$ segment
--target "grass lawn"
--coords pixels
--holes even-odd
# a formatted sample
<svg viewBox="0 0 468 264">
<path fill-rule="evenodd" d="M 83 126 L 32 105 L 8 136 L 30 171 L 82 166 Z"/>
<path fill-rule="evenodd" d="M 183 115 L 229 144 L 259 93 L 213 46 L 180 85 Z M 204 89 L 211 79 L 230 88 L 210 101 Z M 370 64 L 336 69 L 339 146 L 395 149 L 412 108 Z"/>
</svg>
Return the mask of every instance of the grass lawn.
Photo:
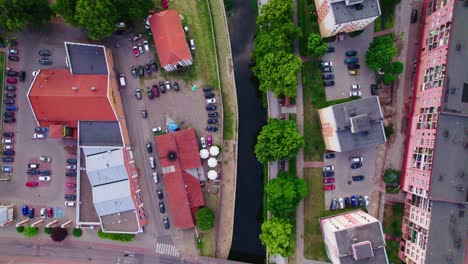
<svg viewBox="0 0 468 264">
<path fill-rule="evenodd" d="M 206 256 L 213 257 L 214 255 L 215 232 L 215 228 L 213 228 L 207 231 L 200 231 L 200 235 L 202 242 L 201 254 L 202 256 Z M 203 196 L 205 201 L 205 207 L 212 209 L 216 214 L 217 204 L 218 200 L 216 195 L 208 195 L 208 193 L 207 192 L 203 192 Z"/>
<path fill-rule="evenodd" d="M 356 207 L 354 208 L 348 208 L 336 211 L 325 210 L 324 205 L 324 195 L 322 177 L 322 172 L 321 168 L 304 168 L 304 178 L 309 188 L 309 196 L 304 201 L 304 256 L 309 259 L 324 261 L 329 262 L 325 249 L 325 244 L 323 243 L 323 239 L 320 228 L 319 219 L 323 217 L 339 214 L 349 211 L 360 209 L 366 211 L 365 208 Z"/>
<path fill-rule="evenodd" d="M 374 23 L 374 31 L 376 32 L 392 28 L 394 27 L 395 15 L 395 6 L 400 3 L 400 0 L 379 0 L 381 12 L 382 12 L 381 16 L 376 19 Z"/>
<path fill-rule="evenodd" d="M 399 204 L 395 205 L 385 205 L 384 217 L 383 228 L 384 233 L 399 237 L 402 235 L 401 226 L 402 228 L 403 210 L 403 205 Z"/>
<path fill-rule="evenodd" d="M 298 0 L 298 25 L 302 30 L 303 33 L 299 41 L 300 45 L 300 51 L 301 55 L 306 56 L 307 52 L 306 45 L 307 47 L 307 37 L 311 32 L 315 32 L 319 33 L 318 23 L 317 20 L 317 16 L 313 13 L 316 11 L 314 1 L 312 0 Z"/>
</svg>

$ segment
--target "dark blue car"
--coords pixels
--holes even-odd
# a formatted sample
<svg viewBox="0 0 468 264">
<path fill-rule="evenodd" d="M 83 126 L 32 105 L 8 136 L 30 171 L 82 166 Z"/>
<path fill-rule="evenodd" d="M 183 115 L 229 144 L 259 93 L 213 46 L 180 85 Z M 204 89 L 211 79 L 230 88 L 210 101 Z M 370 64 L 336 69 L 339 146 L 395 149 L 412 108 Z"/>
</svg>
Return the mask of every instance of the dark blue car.
<svg viewBox="0 0 468 264">
<path fill-rule="evenodd" d="M 356 197 L 357 196 L 353 195 L 351 197 L 351 205 L 352 207 L 356 207 L 357 206 L 357 202 Z"/>
<path fill-rule="evenodd" d="M 35 215 L 35 211 L 34 208 L 29 208 L 28 217 L 32 219 L 32 217 L 33 219 Z"/>
<path fill-rule="evenodd" d="M 27 216 L 28 214 L 29 209 L 28 205 L 24 205 L 22 208 L 22 212 L 23 216 Z"/>
</svg>

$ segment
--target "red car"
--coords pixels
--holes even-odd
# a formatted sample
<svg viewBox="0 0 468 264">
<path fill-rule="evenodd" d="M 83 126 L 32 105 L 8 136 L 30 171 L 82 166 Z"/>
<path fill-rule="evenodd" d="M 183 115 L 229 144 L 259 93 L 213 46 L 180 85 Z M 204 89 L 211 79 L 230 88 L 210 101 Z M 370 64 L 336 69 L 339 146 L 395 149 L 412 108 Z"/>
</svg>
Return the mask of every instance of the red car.
<svg viewBox="0 0 468 264">
<path fill-rule="evenodd" d="M 212 145 L 212 134 L 210 133 L 208 133 L 207 138 L 207 145 L 210 146 Z"/>
<path fill-rule="evenodd" d="M 132 48 L 134 56 L 137 57 L 139 56 L 139 52 L 137 46 L 133 46 Z"/>
<path fill-rule="evenodd" d="M 14 84 L 18 82 L 19 81 L 15 78 L 7 78 L 7 83 L 9 83 Z"/>
<path fill-rule="evenodd" d="M 326 191 L 330 190 L 334 190 L 335 189 L 335 185 L 333 184 L 329 185 L 324 185 L 323 189 Z"/>
<path fill-rule="evenodd" d="M 68 183 L 67 182 L 66 187 L 71 188 L 76 188 L 76 184 L 74 183 Z"/>
<path fill-rule="evenodd" d="M 157 85 L 155 83 L 152 87 L 153 93 L 155 97 L 159 97 L 159 89 Z"/>
<path fill-rule="evenodd" d="M 50 218 L 54 217 L 53 216 L 53 208 L 47 208 L 47 216 Z"/>
<path fill-rule="evenodd" d="M 168 4 L 167 0 L 162 0 L 162 4 L 164 9 L 168 9 Z"/>
<path fill-rule="evenodd" d="M 26 182 L 26 187 L 37 187 L 38 186 L 38 182 L 36 181 L 34 182 Z"/>
<path fill-rule="evenodd" d="M 330 183 L 334 183 L 335 182 L 335 178 L 324 178 L 323 180 L 325 184 Z"/>
</svg>

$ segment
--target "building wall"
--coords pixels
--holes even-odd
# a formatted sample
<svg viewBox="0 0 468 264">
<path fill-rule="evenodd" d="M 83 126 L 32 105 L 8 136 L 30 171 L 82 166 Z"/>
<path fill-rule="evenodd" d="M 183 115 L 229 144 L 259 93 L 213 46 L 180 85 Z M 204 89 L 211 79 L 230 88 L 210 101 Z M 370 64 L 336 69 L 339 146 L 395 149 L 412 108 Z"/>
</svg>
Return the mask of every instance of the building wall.
<svg viewBox="0 0 468 264">
<path fill-rule="evenodd" d="M 324 140 L 325 144 L 325 148 L 328 150 L 340 152 L 341 148 L 339 140 L 335 130 L 336 130 L 336 126 L 335 119 L 332 107 L 329 107 L 318 110 L 322 133 Z"/>
<path fill-rule="evenodd" d="M 418 59 L 416 77 L 413 88 L 413 103 L 410 122 L 410 130 L 407 136 L 407 150 L 404 157 L 403 178 L 403 190 L 407 192 L 402 230 L 403 234 L 399 255 L 402 260 L 408 263 L 424 263 L 427 244 L 427 237 L 430 220 L 431 203 L 427 196 L 430 186 L 432 164 L 434 153 L 435 137 L 438 117 L 441 106 L 443 88 L 452 16 L 455 0 L 425 0 L 422 18 L 424 20 L 419 47 L 420 55 Z"/>
</svg>

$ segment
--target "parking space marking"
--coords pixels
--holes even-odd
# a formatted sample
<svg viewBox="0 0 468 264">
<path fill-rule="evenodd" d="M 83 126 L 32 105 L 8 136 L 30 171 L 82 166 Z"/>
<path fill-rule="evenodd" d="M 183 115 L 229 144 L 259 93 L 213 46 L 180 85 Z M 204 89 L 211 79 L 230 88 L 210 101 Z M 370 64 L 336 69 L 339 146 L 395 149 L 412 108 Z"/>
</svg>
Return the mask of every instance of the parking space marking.
<svg viewBox="0 0 468 264">
<path fill-rule="evenodd" d="M 177 257 L 179 257 L 179 253 L 175 246 L 173 245 L 165 244 L 161 243 L 157 243 L 155 251 L 157 252 L 155 253 L 166 255 Z"/>
<path fill-rule="evenodd" d="M 54 217 L 57 218 L 61 219 L 64 218 L 64 208 L 62 207 L 53 207 L 54 213 Z"/>
</svg>

